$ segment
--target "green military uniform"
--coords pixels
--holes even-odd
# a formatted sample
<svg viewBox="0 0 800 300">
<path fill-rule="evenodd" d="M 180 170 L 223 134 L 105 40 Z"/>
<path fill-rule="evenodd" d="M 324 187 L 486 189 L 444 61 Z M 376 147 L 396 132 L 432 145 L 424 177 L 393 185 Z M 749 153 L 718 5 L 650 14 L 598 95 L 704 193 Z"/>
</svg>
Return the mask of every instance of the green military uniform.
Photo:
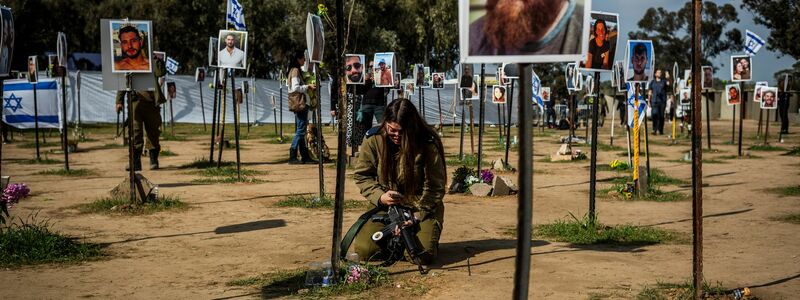
<svg viewBox="0 0 800 300">
<path fill-rule="evenodd" d="M 383 135 L 378 134 L 367 138 L 361 148 L 354 176 L 355 181 L 361 192 L 373 205 L 380 205 L 379 200 L 382 194 L 389 190 L 397 191 L 406 196 L 403 205 L 416 208 L 421 230 L 417 234 L 428 255 L 422 255 L 422 264 L 429 264 L 431 259 L 436 256 L 444 219 L 444 206 L 442 200 L 445 194 L 446 176 L 445 163 L 436 144 L 432 141 L 425 145 L 423 151 L 415 156 L 415 170 L 411 179 L 418 180 L 418 190 L 411 192 L 400 190 L 406 177 L 398 167 L 397 182 L 387 182 L 389 179 L 379 178 L 381 171 L 379 159 L 380 155 L 389 142 Z M 357 234 L 353 243 L 354 249 L 361 259 L 368 260 L 381 249 L 370 239 L 373 233 L 382 229 L 384 225 L 378 222 L 368 221 Z M 401 158 L 397 158 L 397 165 L 402 166 Z"/>
<path fill-rule="evenodd" d="M 155 159 L 155 166 L 157 169 L 157 157 L 160 150 L 159 135 L 160 137 L 160 127 L 162 122 L 159 107 L 158 96 L 164 97 L 158 92 L 148 91 L 138 92 L 132 92 L 133 130 L 134 162 L 137 166 L 137 169 L 141 169 L 139 160 L 143 151 L 144 143 L 144 136 L 146 132 L 148 144 L 148 149 L 151 159 L 151 168 L 153 168 L 153 163 Z M 128 105 L 124 101 L 125 91 L 118 91 L 116 98 L 116 104 Z"/>
</svg>

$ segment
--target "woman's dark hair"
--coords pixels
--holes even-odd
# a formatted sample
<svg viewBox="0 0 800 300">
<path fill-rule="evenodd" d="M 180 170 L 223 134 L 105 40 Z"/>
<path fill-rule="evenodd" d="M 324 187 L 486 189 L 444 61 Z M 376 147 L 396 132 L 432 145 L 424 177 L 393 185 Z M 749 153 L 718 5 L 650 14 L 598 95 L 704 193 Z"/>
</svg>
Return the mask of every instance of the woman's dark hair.
<svg viewBox="0 0 800 300">
<path fill-rule="evenodd" d="M 289 72 L 294 68 L 296 68 L 301 69 L 302 65 L 297 61 L 304 58 L 305 58 L 305 51 L 303 50 L 296 50 L 290 57 L 289 65 L 287 69 L 286 74 L 287 78 L 289 76 Z"/>
<path fill-rule="evenodd" d="M 605 21 L 601 19 L 597 19 L 599 20 L 596 20 L 592 29 L 592 31 L 593 35 L 596 31 L 597 26 L 602 23 L 603 25 L 605 35 L 606 34 L 608 34 L 608 29 L 607 25 Z"/>
<path fill-rule="evenodd" d="M 416 176 L 421 174 L 414 174 L 415 169 L 414 161 L 416 155 L 423 152 L 427 143 L 435 143 L 439 158 L 444 166 L 444 149 L 438 133 L 424 121 L 411 101 L 404 98 L 399 98 L 394 100 L 386 106 L 379 132 L 384 139 L 388 138 L 386 132 L 386 124 L 390 122 L 399 124 L 402 129 L 398 157 L 390 146 L 385 147 L 379 158 L 381 172 L 380 179 L 386 183 L 397 183 L 397 166 L 402 163 L 402 169 L 404 178 L 402 186 L 395 187 L 401 192 L 410 195 L 416 194 L 418 180 Z"/>
</svg>

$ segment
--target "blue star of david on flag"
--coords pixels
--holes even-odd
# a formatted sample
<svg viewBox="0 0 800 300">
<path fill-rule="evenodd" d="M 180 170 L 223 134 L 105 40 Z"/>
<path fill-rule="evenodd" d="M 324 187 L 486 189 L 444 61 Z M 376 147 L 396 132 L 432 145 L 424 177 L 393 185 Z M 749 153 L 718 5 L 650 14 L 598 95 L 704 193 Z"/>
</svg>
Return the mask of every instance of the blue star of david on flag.
<svg viewBox="0 0 800 300">
<path fill-rule="evenodd" d="M 228 0 L 227 9 L 227 22 L 233 25 L 236 30 L 247 30 L 246 28 L 243 11 L 243 8 L 237 0 Z"/>
<path fill-rule="evenodd" d="M 766 42 L 763 39 L 754 33 L 746 29 L 746 37 L 745 50 L 750 56 L 754 56 Z"/>
<path fill-rule="evenodd" d="M 22 109 L 21 102 L 23 98 L 15 96 L 16 95 L 12 93 L 9 98 L 3 98 L 5 102 L 5 103 L 3 108 L 11 109 L 10 110 L 15 113 L 18 109 Z M 16 104 L 12 104 L 12 101 L 16 102 L 14 103 Z"/>
</svg>

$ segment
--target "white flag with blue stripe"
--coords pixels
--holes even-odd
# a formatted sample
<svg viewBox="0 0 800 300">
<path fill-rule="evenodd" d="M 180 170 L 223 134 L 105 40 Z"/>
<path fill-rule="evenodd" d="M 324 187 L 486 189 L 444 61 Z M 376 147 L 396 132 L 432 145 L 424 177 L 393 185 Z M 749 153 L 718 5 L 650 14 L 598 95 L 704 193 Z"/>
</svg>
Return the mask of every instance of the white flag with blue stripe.
<svg viewBox="0 0 800 300">
<path fill-rule="evenodd" d="M 627 123 L 630 128 L 634 128 L 634 109 L 636 108 L 634 96 L 635 89 L 629 85 L 632 83 L 626 83 L 627 87 Z M 638 126 L 642 126 L 642 123 L 645 119 L 647 104 L 642 93 L 640 93 L 639 97 L 638 116 Z"/>
<path fill-rule="evenodd" d="M 29 129 L 35 127 L 34 99 L 33 85 L 24 79 L 22 80 L 17 79 L 15 80 L 5 80 L 3 86 L 2 107 L 3 121 L 7 124 L 20 129 Z M 60 105 L 57 80 L 53 79 L 40 79 L 36 86 L 37 105 L 39 128 L 60 128 Z"/>
<path fill-rule="evenodd" d="M 537 74 L 533 70 L 532 72 L 532 97 L 536 104 L 543 108 L 544 106 L 543 100 L 541 96 L 541 81 Z"/>
<path fill-rule="evenodd" d="M 754 56 L 766 42 L 763 39 L 754 33 L 746 29 L 746 37 L 745 50 L 750 56 Z"/>
<path fill-rule="evenodd" d="M 232 24 L 236 30 L 246 31 L 245 18 L 244 20 L 243 8 L 237 0 L 228 0 L 226 18 L 228 23 Z"/>
<path fill-rule="evenodd" d="M 175 75 L 176 74 L 179 67 L 179 63 L 177 61 L 170 57 L 167 57 L 166 62 L 166 67 L 168 74 L 173 75 Z"/>
</svg>

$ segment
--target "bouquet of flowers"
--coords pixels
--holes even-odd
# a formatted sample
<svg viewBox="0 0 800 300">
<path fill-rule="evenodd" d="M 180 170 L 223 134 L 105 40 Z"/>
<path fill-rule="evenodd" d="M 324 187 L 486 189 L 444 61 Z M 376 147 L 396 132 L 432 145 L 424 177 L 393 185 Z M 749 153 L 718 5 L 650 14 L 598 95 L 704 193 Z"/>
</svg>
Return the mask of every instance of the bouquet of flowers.
<svg viewBox="0 0 800 300">
<path fill-rule="evenodd" d="M 619 161 L 620 160 L 613 160 L 609 165 L 611 169 L 616 171 L 627 170 L 629 169 L 629 165 L 627 163 Z"/>
<path fill-rule="evenodd" d="M 370 274 L 368 269 L 361 265 L 357 264 L 354 264 L 350 266 L 349 265 L 348 269 L 346 281 L 347 284 L 352 284 L 361 283 L 365 284 L 369 283 Z"/>
<path fill-rule="evenodd" d="M 9 184 L 5 189 L 0 197 L 0 224 L 5 224 L 5 217 L 9 216 L 8 209 L 15 204 L 19 202 L 19 200 L 28 196 L 30 192 L 30 190 L 25 183 L 21 183 L 17 184 Z"/>
</svg>

